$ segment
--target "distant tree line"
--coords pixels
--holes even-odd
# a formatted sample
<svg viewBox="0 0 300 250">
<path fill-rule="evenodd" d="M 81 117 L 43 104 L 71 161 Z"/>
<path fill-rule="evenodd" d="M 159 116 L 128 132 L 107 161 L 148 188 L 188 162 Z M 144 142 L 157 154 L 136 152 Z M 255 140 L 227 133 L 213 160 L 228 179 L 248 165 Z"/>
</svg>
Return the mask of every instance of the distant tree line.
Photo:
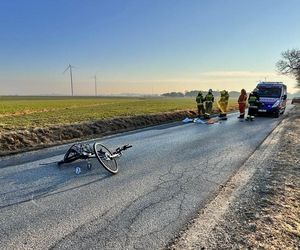
<svg viewBox="0 0 300 250">
<path fill-rule="evenodd" d="M 162 94 L 161 96 L 168 97 L 196 97 L 198 94 L 200 90 L 193 90 L 191 91 L 185 91 L 185 93 L 179 92 L 170 92 Z M 240 94 L 240 92 L 234 91 L 230 91 L 229 93 L 230 97 L 238 97 Z M 213 91 L 213 95 L 217 97 L 221 94 L 220 93 L 219 91 Z M 207 91 L 202 91 L 202 92 L 205 96 L 207 93 Z"/>
<path fill-rule="evenodd" d="M 167 93 L 164 93 L 160 96 L 169 97 L 184 97 L 185 95 L 183 93 L 179 92 L 171 92 Z"/>
</svg>

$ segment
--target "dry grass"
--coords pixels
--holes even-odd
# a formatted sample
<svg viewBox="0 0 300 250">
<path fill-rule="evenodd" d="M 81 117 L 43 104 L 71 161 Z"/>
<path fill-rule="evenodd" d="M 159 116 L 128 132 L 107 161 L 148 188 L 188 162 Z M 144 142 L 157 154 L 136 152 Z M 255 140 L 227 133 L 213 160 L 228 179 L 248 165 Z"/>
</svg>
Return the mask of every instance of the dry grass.
<svg viewBox="0 0 300 250">
<path fill-rule="evenodd" d="M 274 195 L 268 197 L 266 201 L 269 205 L 261 210 L 261 218 L 256 221 L 256 233 L 250 235 L 249 239 L 250 245 L 262 248 L 263 249 L 295 249 L 300 248 L 300 166 L 300 118 L 294 120 L 288 132 L 283 138 L 284 144 L 276 159 L 277 176 L 270 184 L 269 188 L 273 190 Z"/>
</svg>

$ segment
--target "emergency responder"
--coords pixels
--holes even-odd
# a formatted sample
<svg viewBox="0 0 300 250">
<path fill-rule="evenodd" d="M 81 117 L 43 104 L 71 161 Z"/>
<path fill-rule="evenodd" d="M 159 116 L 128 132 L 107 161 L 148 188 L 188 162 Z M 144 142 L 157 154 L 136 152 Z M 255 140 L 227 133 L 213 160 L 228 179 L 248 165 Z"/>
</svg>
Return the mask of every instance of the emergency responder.
<svg viewBox="0 0 300 250">
<path fill-rule="evenodd" d="M 201 91 L 199 91 L 198 96 L 197 94 L 196 100 L 198 112 L 198 116 L 200 119 L 201 115 L 203 115 L 205 114 L 204 103 L 204 99 L 203 95 Z"/>
<path fill-rule="evenodd" d="M 257 114 L 260 103 L 259 98 L 258 90 L 257 88 L 253 90 L 254 91 L 250 93 L 248 101 L 249 105 L 247 119 L 252 121 L 256 118 L 255 117 Z"/>
<path fill-rule="evenodd" d="M 209 119 L 212 112 L 213 103 L 214 101 L 214 97 L 212 92 L 212 88 L 211 90 L 210 88 L 207 94 L 204 99 L 205 103 L 205 118 Z"/>
<path fill-rule="evenodd" d="M 240 119 L 244 119 L 245 113 L 246 104 L 247 100 L 247 94 L 245 89 L 243 89 L 242 88 L 241 93 L 238 99 L 239 109 L 240 114 L 238 118 Z"/>
<path fill-rule="evenodd" d="M 219 117 L 223 119 L 228 119 L 226 118 L 227 114 L 227 109 L 228 105 L 229 95 L 228 91 L 224 90 L 220 91 L 220 98 L 218 102 L 218 106 L 220 111 Z"/>
</svg>

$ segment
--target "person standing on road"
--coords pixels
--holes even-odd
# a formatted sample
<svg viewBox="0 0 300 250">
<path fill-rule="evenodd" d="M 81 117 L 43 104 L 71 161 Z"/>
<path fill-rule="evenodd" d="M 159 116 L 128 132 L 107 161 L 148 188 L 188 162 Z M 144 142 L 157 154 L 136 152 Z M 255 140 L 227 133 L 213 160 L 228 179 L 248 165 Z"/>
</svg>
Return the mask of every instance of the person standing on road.
<svg viewBox="0 0 300 250">
<path fill-rule="evenodd" d="M 248 101 L 249 105 L 247 119 L 252 121 L 256 118 L 255 117 L 257 114 L 260 103 L 258 91 L 257 87 L 256 89 L 254 89 L 252 93 L 250 93 Z"/>
<path fill-rule="evenodd" d="M 202 117 L 200 116 L 203 115 L 205 114 L 204 102 L 204 98 L 203 95 L 201 91 L 199 91 L 198 96 L 197 94 L 196 100 L 198 112 L 198 118 Z"/>
<path fill-rule="evenodd" d="M 204 99 L 205 103 L 205 108 L 206 112 L 205 114 L 205 118 L 209 119 L 212 112 L 213 103 L 214 101 L 214 97 L 212 92 L 212 88 L 211 90 L 210 88 L 207 94 Z"/>
<path fill-rule="evenodd" d="M 245 89 L 243 89 L 242 88 L 241 93 L 238 99 L 239 108 L 240 114 L 238 118 L 240 119 L 244 119 L 245 115 L 245 111 L 247 99 L 247 94 Z"/>
<path fill-rule="evenodd" d="M 228 91 L 224 90 L 220 91 L 220 98 L 218 102 L 218 106 L 220 111 L 219 117 L 223 119 L 228 119 L 226 118 L 227 114 L 227 110 L 229 98 L 229 94 Z"/>
</svg>

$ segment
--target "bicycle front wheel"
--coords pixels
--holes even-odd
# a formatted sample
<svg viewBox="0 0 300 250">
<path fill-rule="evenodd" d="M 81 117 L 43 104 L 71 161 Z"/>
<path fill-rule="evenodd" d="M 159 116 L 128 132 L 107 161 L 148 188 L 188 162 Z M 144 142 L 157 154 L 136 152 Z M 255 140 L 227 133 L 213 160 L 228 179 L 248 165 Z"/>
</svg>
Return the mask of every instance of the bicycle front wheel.
<svg viewBox="0 0 300 250">
<path fill-rule="evenodd" d="M 101 144 L 96 142 L 93 146 L 95 154 L 97 158 L 100 163 L 105 169 L 111 173 L 115 174 L 118 172 L 118 168 L 116 160 L 110 157 L 112 153 L 111 152 L 110 150 L 103 145 Z"/>
</svg>

